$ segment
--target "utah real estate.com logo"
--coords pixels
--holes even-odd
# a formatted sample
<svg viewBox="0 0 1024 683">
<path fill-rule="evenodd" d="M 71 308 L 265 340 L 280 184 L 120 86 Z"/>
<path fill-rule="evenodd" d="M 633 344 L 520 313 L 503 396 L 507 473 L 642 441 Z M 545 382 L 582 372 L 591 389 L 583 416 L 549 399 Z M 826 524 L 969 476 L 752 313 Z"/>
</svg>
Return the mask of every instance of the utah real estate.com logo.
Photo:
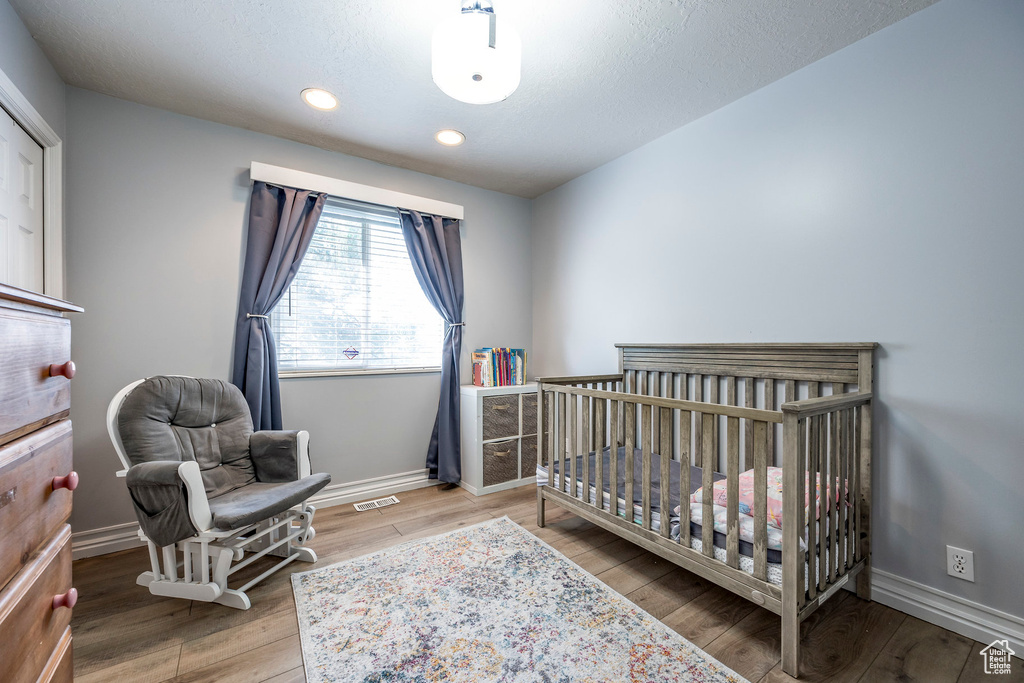
<svg viewBox="0 0 1024 683">
<path fill-rule="evenodd" d="M 997 640 L 981 650 L 980 653 L 984 660 L 984 674 L 1011 674 L 1011 658 L 1015 653 L 1009 646 L 1008 640 L 1004 639 L 1002 640 Z"/>
</svg>

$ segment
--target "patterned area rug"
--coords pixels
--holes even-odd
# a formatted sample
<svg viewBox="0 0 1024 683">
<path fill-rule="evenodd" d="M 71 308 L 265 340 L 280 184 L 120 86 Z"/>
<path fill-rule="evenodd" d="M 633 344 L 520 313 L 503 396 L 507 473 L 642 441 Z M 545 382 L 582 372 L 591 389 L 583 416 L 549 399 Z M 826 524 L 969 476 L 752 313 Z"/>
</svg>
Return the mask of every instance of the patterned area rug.
<svg viewBox="0 0 1024 683">
<path fill-rule="evenodd" d="M 613 681 L 654 683 L 689 682 L 739 683 L 745 680 L 505 517 L 319 569 L 292 575 L 307 680 L 385 683 L 443 681 L 472 683 L 525 681 L 553 683 Z"/>
</svg>

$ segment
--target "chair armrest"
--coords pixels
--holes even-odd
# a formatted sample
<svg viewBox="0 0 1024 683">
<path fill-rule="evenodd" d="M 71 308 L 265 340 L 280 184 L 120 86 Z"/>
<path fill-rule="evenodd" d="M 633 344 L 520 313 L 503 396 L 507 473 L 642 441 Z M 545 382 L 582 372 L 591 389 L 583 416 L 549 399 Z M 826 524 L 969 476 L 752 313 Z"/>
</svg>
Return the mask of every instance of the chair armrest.
<svg viewBox="0 0 1024 683">
<path fill-rule="evenodd" d="M 307 477 L 311 471 L 308 452 L 309 434 L 305 431 L 266 431 L 254 432 L 250 438 L 250 455 L 254 464 L 257 481 L 271 483 L 294 481 Z"/>
<path fill-rule="evenodd" d="M 199 466 L 195 461 L 178 462 L 174 461 L 160 461 L 136 464 L 127 470 L 126 481 L 143 533 L 159 546 L 167 546 L 211 528 L 212 518 Z"/>
</svg>

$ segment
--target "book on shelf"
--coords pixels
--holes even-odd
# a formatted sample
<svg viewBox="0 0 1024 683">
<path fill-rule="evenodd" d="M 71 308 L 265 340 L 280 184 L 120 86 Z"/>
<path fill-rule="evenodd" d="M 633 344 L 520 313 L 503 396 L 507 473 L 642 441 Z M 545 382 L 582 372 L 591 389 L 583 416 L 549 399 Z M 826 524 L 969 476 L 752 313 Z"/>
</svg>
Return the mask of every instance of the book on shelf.
<svg viewBox="0 0 1024 683">
<path fill-rule="evenodd" d="M 473 378 L 473 384 L 482 387 L 505 386 L 512 386 L 525 384 L 526 374 L 526 350 L 503 347 L 483 347 L 472 352 Z"/>
</svg>

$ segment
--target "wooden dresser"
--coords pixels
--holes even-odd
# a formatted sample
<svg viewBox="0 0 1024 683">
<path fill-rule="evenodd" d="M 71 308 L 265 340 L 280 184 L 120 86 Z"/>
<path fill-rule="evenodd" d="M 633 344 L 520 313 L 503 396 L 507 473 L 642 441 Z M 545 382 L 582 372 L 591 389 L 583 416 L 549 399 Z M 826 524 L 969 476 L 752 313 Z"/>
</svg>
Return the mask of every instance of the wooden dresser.
<svg viewBox="0 0 1024 683">
<path fill-rule="evenodd" d="M 487 494 L 522 485 L 535 484 L 537 459 L 537 388 L 534 382 L 522 385 L 495 387 L 480 387 L 465 384 L 460 387 L 461 401 L 462 487 L 476 495 Z"/>
<path fill-rule="evenodd" d="M 78 594 L 72 587 L 71 564 L 71 534 L 68 519 L 78 475 L 72 471 L 72 430 L 69 418 L 70 381 L 76 371 L 70 359 L 70 323 L 62 313 L 83 311 L 72 304 L 0 284 L 0 682 L 72 681 L 70 617 Z"/>
</svg>

